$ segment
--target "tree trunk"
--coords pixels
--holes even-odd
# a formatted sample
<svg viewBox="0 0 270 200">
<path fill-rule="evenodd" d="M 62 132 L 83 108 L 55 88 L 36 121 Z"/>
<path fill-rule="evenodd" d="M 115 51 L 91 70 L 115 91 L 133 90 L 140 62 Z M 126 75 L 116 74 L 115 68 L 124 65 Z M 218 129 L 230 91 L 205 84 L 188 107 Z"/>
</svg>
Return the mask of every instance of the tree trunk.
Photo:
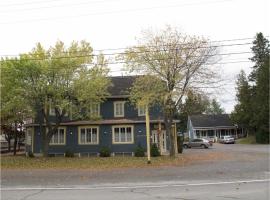
<svg viewBox="0 0 270 200">
<path fill-rule="evenodd" d="M 13 155 L 16 155 L 17 147 L 17 133 L 15 133 L 14 141 L 13 150 Z"/>
<path fill-rule="evenodd" d="M 43 127 L 40 132 L 41 132 L 42 136 L 42 153 L 43 157 L 48 157 L 49 143 L 47 134 L 45 130 L 44 129 Z"/>
<path fill-rule="evenodd" d="M 176 155 L 175 148 L 175 140 L 174 131 L 173 133 L 171 126 L 172 128 L 172 119 L 169 118 L 173 118 L 169 116 L 167 117 L 166 115 L 164 122 L 165 120 L 165 124 L 166 132 L 169 136 L 169 142 L 170 146 L 169 144 L 170 150 L 169 148 L 170 152 L 170 156 L 173 157 L 177 156 Z"/>
<path fill-rule="evenodd" d="M 8 144 L 8 152 L 12 151 L 11 150 L 11 140 L 9 139 L 7 140 Z"/>
</svg>

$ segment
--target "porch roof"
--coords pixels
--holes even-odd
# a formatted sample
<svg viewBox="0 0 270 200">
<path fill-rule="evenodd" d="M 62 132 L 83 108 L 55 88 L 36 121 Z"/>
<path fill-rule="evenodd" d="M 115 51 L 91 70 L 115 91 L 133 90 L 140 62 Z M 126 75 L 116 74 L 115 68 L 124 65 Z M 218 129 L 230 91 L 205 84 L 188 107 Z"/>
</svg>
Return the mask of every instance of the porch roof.
<svg viewBox="0 0 270 200">
<path fill-rule="evenodd" d="M 125 118 L 121 119 L 113 119 L 95 120 L 97 121 L 91 120 L 83 120 L 69 121 L 60 123 L 61 126 L 81 125 L 99 125 L 122 124 L 134 124 L 145 123 L 145 120 L 141 118 L 135 119 L 128 119 Z M 164 123 L 164 121 L 160 119 L 154 119 L 149 121 L 151 122 L 149 123 Z M 33 123 L 32 124 L 28 124 L 25 126 L 39 126 L 39 124 Z M 173 123 L 178 123 L 181 121 L 177 120 L 173 120 Z"/>
<path fill-rule="evenodd" d="M 235 128 L 234 124 L 233 123 L 230 119 L 228 114 L 210 115 L 206 115 L 202 114 L 200 115 L 194 115 L 190 116 L 190 118 L 192 125 L 194 129 L 207 129 L 224 128 Z"/>
</svg>

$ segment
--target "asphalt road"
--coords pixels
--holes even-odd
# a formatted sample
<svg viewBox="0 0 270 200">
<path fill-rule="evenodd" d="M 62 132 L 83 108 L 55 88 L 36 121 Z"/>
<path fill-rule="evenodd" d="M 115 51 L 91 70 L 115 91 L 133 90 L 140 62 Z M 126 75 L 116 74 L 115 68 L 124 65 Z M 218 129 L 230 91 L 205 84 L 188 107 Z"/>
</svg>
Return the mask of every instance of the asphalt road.
<svg viewBox="0 0 270 200">
<path fill-rule="evenodd" d="M 269 192 L 270 175 L 269 166 L 269 145 L 225 145 L 217 144 L 211 149 L 189 149 L 184 152 L 186 154 L 203 154 L 212 151 L 230 154 L 230 159 L 210 161 L 206 162 L 201 161 L 188 166 L 178 167 L 170 167 L 135 169 L 128 169 L 104 171 L 66 170 L 37 170 L 29 171 L 25 170 L 21 171 L 8 170 L 2 171 L 1 184 L 1 199 L 7 200 L 60 199 L 155 199 L 184 199 L 188 200 L 195 199 L 239 199 L 266 200 L 270 199 Z"/>
</svg>

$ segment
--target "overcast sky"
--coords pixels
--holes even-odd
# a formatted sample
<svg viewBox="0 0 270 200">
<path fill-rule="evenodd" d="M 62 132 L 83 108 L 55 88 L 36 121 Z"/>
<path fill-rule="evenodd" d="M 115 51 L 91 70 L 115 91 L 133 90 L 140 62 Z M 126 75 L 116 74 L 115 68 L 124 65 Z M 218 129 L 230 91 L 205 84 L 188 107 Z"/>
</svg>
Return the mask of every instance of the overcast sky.
<svg viewBox="0 0 270 200">
<path fill-rule="evenodd" d="M 52 45 L 58 40 L 62 40 L 65 44 L 69 44 L 72 40 L 87 40 L 94 49 L 106 49 L 127 47 L 136 44 L 135 38 L 140 36 L 141 31 L 150 27 L 155 29 L 164 28 L 165 25 L 171 25 L 188 34 L 202 36 L 206 37 L 213 41 L 224 40 L 250 38 L 254 37 L 257 32 L 262 32 L 265 36 L 269 36 L 269 0 L 151 0 L 50 0 L 0 0 L 0 55 L 17 55 L 21 53 L 28 52 L 34 47 L 37 42 L 40 42 L 47 48 Z M 223 76 L 230 80 L 223 90 L 214 95 L 219 101 L 228 113 L 231 112 L 235 103 L 235 77 L 242 68 L 249 74 L 252 64 L 248 59 L 252 54 L 247 53 L 222 56 L 221 63 L 227 63 L 218 66 L 222 72 Z M 250 44 L 223 47 L 220 53 L 246 52 L 250 52 Z M 224 41 L 220 44 L 237 44 L 251 43 L 252 39 L 244 40 Z M 109 67 L 113 70 L 119 69 L 122 66 L 112 65 Z M 112 74 L 117 75 L 118 71 Z"/>
</svg>

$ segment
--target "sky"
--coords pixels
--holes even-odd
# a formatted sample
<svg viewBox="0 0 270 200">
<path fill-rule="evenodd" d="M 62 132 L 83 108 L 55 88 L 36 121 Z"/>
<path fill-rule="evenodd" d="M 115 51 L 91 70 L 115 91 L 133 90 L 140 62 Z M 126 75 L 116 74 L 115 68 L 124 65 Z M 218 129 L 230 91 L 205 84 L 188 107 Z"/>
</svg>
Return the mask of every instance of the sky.
<svg viewBox="0 0 270 200">
<path fill-rule="evenodd" d="M 174 27 L 187 34 L 201 36 L 205 37 L 212 41 L 223 41 L 218 44 L 240 44 L 242 45 L 225 46 L 221 48 L 220 53 L 225 54 L 238 52 L 250 52 L 252 39 L 246 38 L 253 38 L 257 32 L 261 32 L 266 36 L 270 36 L 269 23 L 269 12 L 270 4 L 268 0 L 149 0 L 38 0 L 0 0 L 0 57 L 16 55 L 30 51 L 39 42 L 47 48 L 54 45 L 57 40 L 61 40 L 67 45 L 74 41 L 87 40 L 95 50 L 103 50 L 103 53 L 112 52 L 107 49 L 123 48 L 134 45 L 136 45 L 136 38 L 140 37 L 142 30 L 150 28 L 157 29 L 161 29 L 168 25 Z M 248 58 L 253 55 L 249 53 L 242 53 L 222 56 L 220 63 L 225 63 L 218 65 L 220 72 L 224 78 L 228 80 L 223 89 L 210 96 L 217 99 L 229 114 L 236 103 L 235 94 L 235 81 L 238 74 L 242 68 L 247 74 L 250 73 L 252 65 Z M 109 65 L 112 70 L 117 70 L 121 68 L 121 65 Z M 120 72 L 115 72 L 111 75 L 121 75 Z"/>
</svg>

